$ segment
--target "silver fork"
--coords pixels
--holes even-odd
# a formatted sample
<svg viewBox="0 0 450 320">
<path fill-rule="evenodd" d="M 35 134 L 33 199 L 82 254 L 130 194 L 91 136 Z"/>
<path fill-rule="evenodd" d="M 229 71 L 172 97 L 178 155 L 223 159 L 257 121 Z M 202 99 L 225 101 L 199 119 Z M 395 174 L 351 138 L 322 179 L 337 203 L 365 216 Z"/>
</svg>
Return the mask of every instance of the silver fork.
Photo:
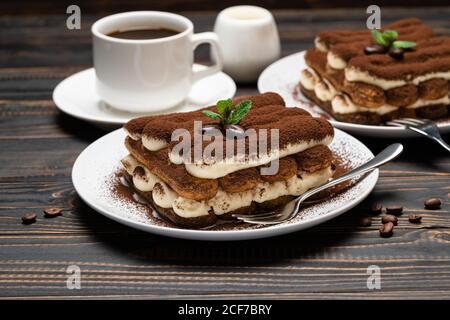
<svg viewBox="0 0 450 320">
<path fill-rule="evenodd" d="M 386 124 L 391 126 L 404 127 L 427 137 L 428 138 L 433 140 L 437 142 L 448 151 L 450 152 L 450 146 L 442 138 L 439 132 L 437 125 L 433 121 L 426 119 L 402 118 L 387 122 Z"/>
<path fill-rule="evenodd" d="M 278 224 L 293 219 L 299 213 L 301 204 L 308 198 L 332 186 L 336 185 L 345 181 L 367 173 L 392 160 L 398 156 L 403 150 L 403 145 L 396 143 L 387 147 L 376 156 L 364 164 L 348 172 L 343 175 L 324 184 L 318 187 L 311 189 L 288 203 L 284 206 L 274 211 L 251 215 L 243 215 L 235 214 L 233 216 L 242 221 L 254 224 Z"/>
</svg>

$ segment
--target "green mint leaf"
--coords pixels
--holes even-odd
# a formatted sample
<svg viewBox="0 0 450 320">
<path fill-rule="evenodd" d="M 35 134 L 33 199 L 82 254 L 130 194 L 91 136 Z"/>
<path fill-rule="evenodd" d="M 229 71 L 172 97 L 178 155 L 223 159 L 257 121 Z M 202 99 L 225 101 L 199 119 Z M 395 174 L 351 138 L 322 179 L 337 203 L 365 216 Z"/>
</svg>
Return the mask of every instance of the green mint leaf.
<svg viewBox="0 0 450 320">
<path fill-rule="evenodd" d="M 249 100 L 244 100 L 235 107 L 235 108 L 228 119 L 228 123 L 231 124 L 238 124 L 248 113 L 250 111 L 252 106 L 252 102 Z"/>
<path fill-rule="evenodd" d="M 395 41 L 392 43 L 392 47 L 397 48 L 408 49 L 413 47 L 416 46 L 416 43 L 411 41 Z"/>
<path fill-rule="evenodd" d="M 216 108 L 218 113 L 224 117 L 228 115 L 231 110 L 233 105 L 232 100 L 233 99 L 228 99 L 226 100 L 219 100 L 216 104 Z"/>
<path fill-rule="evenodd" d="M 203 110 L 202 112 L 204 115 L 213 119 L 217 119 L 222 121 L 222 119 L 223 119 L 221 115 L 211 111 L 207 110 Z"/>
<path fill-rule="evenodd" d="M 389 42 L 395 41 L 398 37 L 398 33 L 396 31 L 392 30 L 385 30 L 383 33 L 383 38 Z"/>
<path fill-rule="evenodd" d="M 374 29 L 376 30 L 372 30 L 372 35 L 375 41 L 379 44 L 385 47 L 389 47 L 390 43 L 384 38 L 382 33 L 378 30 Z"/>
</svg>

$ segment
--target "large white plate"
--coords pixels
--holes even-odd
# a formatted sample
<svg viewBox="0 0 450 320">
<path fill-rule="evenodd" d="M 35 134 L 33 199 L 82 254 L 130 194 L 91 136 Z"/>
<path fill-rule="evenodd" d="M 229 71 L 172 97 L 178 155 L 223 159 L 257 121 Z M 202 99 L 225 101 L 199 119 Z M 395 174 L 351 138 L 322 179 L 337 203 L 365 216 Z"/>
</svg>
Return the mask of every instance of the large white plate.
<svg viewBox="0 0 450 320">
<path fill-rule="evenodd" d="M 260 93 L 271 91 L 279 93 L 285 100 L 287 106 L 299 106 L 306 109 L 316 115 L 318 115 L 317 110 L 317 106 L 311 107 L 311 102 L 299 92 L 296 91 L 296 87 L 299 81 L 300 72 L 307 67 L 304 58 L 305 51 L 287 56 L 275 62 L 266 68 L 261 74 L 258 80 L 258 89 Z M 336 127 L 356 135 L 360 135 L 374 137 L 389 137 L 393 138 L 416 137 L 421 136 L 416 133 L 406 129 L 399 127 L 364 125 L 342 122 L 334 120 L 329 121 Z M 441 133 L 450 132 L 450 120 L 437 122 Z M 308 103 L 301 102 L 306 100 Z"/>
<path fill-rule="evenodd" d="M 91 207 L 105 216 L 125 225 L 145 231 L 156 234 L 185 239 L 208 240 L 218 241 L 225 240 L 238 240 L 262 238 L 284 234 L 308 228 L 331 219 L 345 212 L 358 204 L 372 191 L 378 179 L 378 169 L 345 191 L 333 197 L 304 209 L 302 215 L 286 223 L 268 227 L 253 226 L 249 229 L 220 231 L 216 230 L 193 230 L 176 228 L 158 219 L 147 217 L 145 208 L 141 205 L 117 197 L 112 190 L 112 182 L 114 178 L 114 174 L 120 167 L 120 159 L 128 154 L 124 146 L 125 133 L 123 129 L 119 129 L 102 137 L 87 147 L 78 157 L 73 167 L 72 178 L 74 186 L 80 197 Z M 358 166 L 374 156 L 365 145 L 350 135 L 336 129 L 335 138 L 330 148 L 353 167 Z"/>
<path fill-rule="evenodd" d="M 148 114 L 158 114 L 158 112 L 144 114 L 127 112 L 115 109 L 104 103 L 96 93 L 95 84 L 95 70 L 91 68 L 79 72 L 72 75 L 60 82 L 55 88 L 53 94 L 53 98 L 54 102 L 59 109 L 65 113 L 77 118 L 105 127 L 117 127 L 127 122 L 131 119 Z M 236 86 L 232 78 L 220 71 L 219 73 L 206 77 L 193 84 L 187 100 L 178 105 L 162 113 L 184 112 L 191 111 L 212 104 L 221 99 L 225 99 L 233 97 L 236 91 Z M 206 67 L 198 64 L 194 64 L 194 70 L 200 70 Z"/>
</svg>

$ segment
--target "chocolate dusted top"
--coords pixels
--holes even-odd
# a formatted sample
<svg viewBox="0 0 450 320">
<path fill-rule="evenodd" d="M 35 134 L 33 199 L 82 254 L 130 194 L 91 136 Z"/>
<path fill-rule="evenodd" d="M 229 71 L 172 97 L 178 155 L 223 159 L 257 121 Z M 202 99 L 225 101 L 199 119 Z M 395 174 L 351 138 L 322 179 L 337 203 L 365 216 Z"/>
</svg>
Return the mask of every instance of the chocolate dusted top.
<svg viewBox="0 0 450 320">
<path fill-rule="evenodd" d="M 272 129 L 278 129 L 278 146 L 274 146 L 282 149 L 300 143 L 313 141 L 317 144 L 321 144 L 325 138 L 328 143 L 334 135 L 334 130 L 327 120 L 313 117 L 304 109 L 294 108 L 290 108 L 280 105 L 270 105 L 252 109 L 241 121 L 239 125 L 245 130 L 252 129 L 254 134 L 245 137 L 244 146 L 244 150 L 237 150 L 241 144 L 233 143 L 234 151 L 227 153 L 226 148 L 231 146 L 224 142 L 228 139 L 224 134 L 216 138 L 223 139 L 222 150 L 222 156 L 229 158 L 244 152 L 247 157 L 252 150 L 252 146 L 258 146 L 256 152 L 253 156 L 264 156 L 272 150 Z M 195 154 L 194 150 L 195 146 L 194 140 L 195 136 L 193 128 L 189 129 L 191 140 L 191 155 Z M 202 151 L 212 143 L 216 142 L 215 137 L 209 141 L 201 141 L 201 147 Z M 169 144 L 170 151 L 179 142 L 177 141 L 171 141 Z M 215 148 L 211 154 L 211 158 L 216 158 Z M 266 136 L 265 141 L 259 141 L 260 136 Z"/>
<path fill-rule="evenodd" d="M 193 120 L 201 120 L 204 126 L 205 125 L 217 123 L 217 121 L 202 114 L 202 110 L 208 110 L 215 111 L 215 106 L 209 106 L 195 111 L 182 113 L 173 113 L 164 115 L 146 116 L 133 119 L 124 125 L 124 128 L 133 135 L 140 135 L 144 134 L 152 137 L 156 139 L 160 139 L 169 142 L 173 131 L 178 128 L 185 128 L 189 130 L 193 128 Z M 276 93 L 270 92 L 259 95 L 251 96 L 242 96 L 233 99 L 233 104 L 235 105 L 244 100 L 252 100 L 252 109 L 267 105 L 284 105 L 285 103 L 282 97 Z"/>
<path fill-rule="evenodd" d="M 172 132 L 177 129 L 186 129 L 193 133 L 194 125 L 194 121 L 201 121 L 203 126 L 218 123 L 218 120 L 206 116 L 201 112 L 204 110 L 216 111 L 216 106 L 209 106 L 209 107 L 191 112 L 170 114 L 166 115 L 162 120 L 157 118 L 147 123 L 143 130 L 143 135 L 145 136 L 163 140 L 167 142 L 171 141 Z M 261 95 L 249 96 L 245 96 L 233 99 L 233 105 L 235 106 L 243 100 L 248 100 L 252 101 L 252 110 L 259 110 L 260 107 L 264 107 L 268 105 L 277 105 L 284 106 L 284 101 L 280 95 L 270 92 Z M 242 127 L 242 120 L 240 124 Z"/>
<path fill-rule="evenodd" d="M 443 37 L 435 36 L 432 28 L 424 24 L 421 20 L 414 18 L 405 19 L 383 26 L 384 30 L 390 29 L 399 32 L 398 40 L 405 41 L 414 41 L 417 45 L 411 50 L 405 52 L 403 60 L 396 60 L 385 53 L 366 55 L 363 50 L 368 46 L 376 44 L 370 30 L 348 31 L 350 30 L 338 31 L 323 31 L 318 34 L 319 40 L 335 55 L 347 62 L 347 69 L 352 67 L 383 79 L 392 80 L 407 80 L 422 75 L 435 72 L 445 72 L 450 71 L 450 37 Z"/>
<path fill-rule="evenodd" d="M 328 137 L 332 137 L 334 133 L 332 126 L 324 119 L 314 118 L 305 110 L 298 108 L 289 108 L 285 107 L 284 100 L 276 93 L 269 92 L 264 94 L 253 96 L 246 96 L 237 98 L 233 101 L 235 105 L 241 101 L 247 99 L 252 101 L 252 107 L 249 113 L 243 118 L 239 124 L 244 130 L 249 129 L 255 129 L 257 134 L 262 129 L 267 130 L 268 138 L 268 150 L 270 150 L 271 129 L 279 129 L 279 147 L 283 148 L 288 145 L 311 140 L 320 141 Z M 207 109 L 215 111 L 215 105 L 204 109 L 185 113 L 178 113 L 156 116 L 142 117 L 129 121 L 124 128 L 132 134 L 141 134 L 146 137 L 164 141 L 168 143 L 172 146 L 176 145 L 178 141 L 171 142 L 172 132 L 177 129 L 185 129 L 189 131 L 193 140 L 194 138 L 194 121 L 202 121 L 202 126 L 218 123 L 218 120 L 212 119 L 204 115 L 201 111 Z M 201 147 L 205 147 L 209 144 L 205 142 Z M 246 141 L 247 146 L 250 142 Z"/>
<path fill-rule="evenodd" d="M 330 50 L 342 59 L 348 62 L 352 58 L 356 56 L 365 55 L 364 50 L 365 47 L 375 44 L 375 42 L 371 34 L 371 30 L 366 29 L 354 31 L 348 30 L 324 31 L 319 33 L 318 37 L 323 44 Z M 423 40 L 433 37 L 434 33 L 431 27 L 424 24 L 421 20 L 414 18 L 407 19 L 403 19 L 393 23 L 384 25 L 383 30 L 394 30 L 398 32 L 399 36 L 398 40 L 413 41 L 417 42 Z"/>
<path fill-rule="evenodd" d="M 407 81 L 419 76 L 431 73 L 442 72 L 446 72 L 450 71 L 450 37 L 436 37 L 425 40 L 418 41 L 415 50 L 404 52 L 404 58 L 400 60 L 396 60 L 387 55 L 361 55 L 349 60 L 348 67 L 354 67 L 360 70 L 368 71 L 368 73 L 384 79 L 394 80 L 401 79 Z"/>
</svg>

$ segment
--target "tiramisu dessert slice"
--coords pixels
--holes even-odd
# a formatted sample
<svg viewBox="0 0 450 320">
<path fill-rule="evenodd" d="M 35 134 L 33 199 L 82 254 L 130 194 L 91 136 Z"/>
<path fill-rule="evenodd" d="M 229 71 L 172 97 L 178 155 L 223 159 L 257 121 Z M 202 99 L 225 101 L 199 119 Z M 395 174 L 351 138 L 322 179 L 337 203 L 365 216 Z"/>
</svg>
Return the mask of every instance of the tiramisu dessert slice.
<svg viewBox="0 0 450 320">
<path fill-rule="evenodd" d="M 340 121 L 364 124 L 379 124 L 400 117 L 416 117 L 433 119 L 448 118 L 450 111 L 450 84 L 450 37 L 436 36 L 431 28 L 416 18 L 409 18 L 385 25 L 383 30 L 338 31 L 332 30 L 320 32 L 315 39 L 315 47 L 306 51 L 305 58 L 308 68 L 301 71 L 299 88 L 305 96 L 324 109 L 336 119 Z"/>
<path fill-rule="evenodd" d="M 232 219 L 232 213 L 255 213 L 282 205 L 311 188 L 322 184 L 332 177 L 334 170 L 332 153 L 327 146 L 332 141 L 334 134 L 332 126 L 324 119 L 314 118 L 303 109 L 286 107 L 282 98 L 277 93 L 266 93 L 259 95 L 219 101 L 216 105 L 192 112 L 143 117 L 132 120 L 124 126 L 127 133 L 125 144 L 129 154 L 122 161 L 127 176 L 136 192 L 146 199 L 158 212 L 161 216 L 179 226 L 199 228 L 215 224 L 218 219 Z M 191 143 L 180 152 L 180 143 L 182 139 Z M 208 152 L 214 142 L 222 142 L 221 147 Z M 239 144 L 244 147 L 245 153 L 236 153 Z M 231 149 L 227 150 L 230 141 L 235 143 Z M 255 150 L 250 146 L 259 146 Z"/>
</svg>

